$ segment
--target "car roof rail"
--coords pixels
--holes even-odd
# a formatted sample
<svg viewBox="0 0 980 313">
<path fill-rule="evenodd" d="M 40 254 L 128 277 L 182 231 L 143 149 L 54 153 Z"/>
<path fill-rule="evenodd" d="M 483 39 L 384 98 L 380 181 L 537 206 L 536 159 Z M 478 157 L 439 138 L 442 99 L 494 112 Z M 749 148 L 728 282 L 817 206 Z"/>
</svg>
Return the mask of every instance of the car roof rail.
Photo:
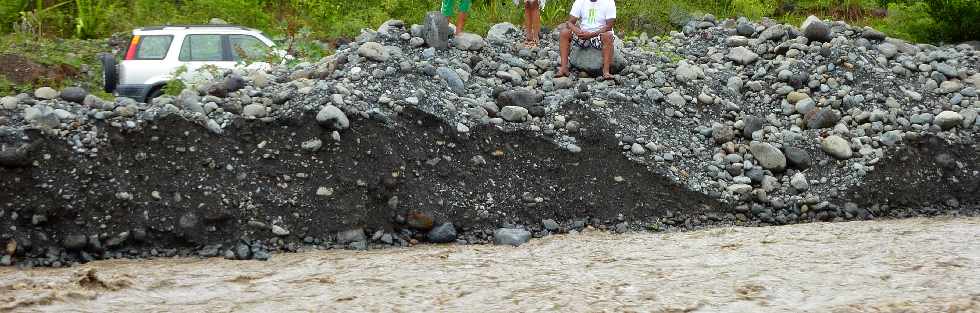
<svg viewBox="0 0 980 313">
<path fill-rule="evenodd" d="M 176 24 L 172 25 L 165 25 L 153 26 L 138 28 L 135 30 L 143 31 L 164 30 L 168 28 L 181 28 L 185 29 L 198 28 L 232 28 L 253 31 L 254 29 L 238 25 L 228 24 Z"/>
</svg>

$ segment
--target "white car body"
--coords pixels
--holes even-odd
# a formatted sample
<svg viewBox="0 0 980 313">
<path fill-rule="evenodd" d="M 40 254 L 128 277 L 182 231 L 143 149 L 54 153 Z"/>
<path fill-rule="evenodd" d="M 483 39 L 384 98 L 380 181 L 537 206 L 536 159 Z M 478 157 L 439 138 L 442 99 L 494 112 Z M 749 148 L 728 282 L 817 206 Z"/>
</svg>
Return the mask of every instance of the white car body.
<svg viewBox="0 0 980 313">
<path fill-rule="evenodd" d="M 196 80 L 194 76 L 201 72 L 202 67 L 210 66 L 219 69 L 232 69 L 238 67 L 256 70 L 268 70 L 272 65 L 262 62 L 257 62 L 246 65 L 240 61 L 239 52 L 244 52 L 244 48 L 231 48 L 233 39 L 257 45 L 261 43 L 263 47 L 283 58 L 288 58 L 284 51 L 274 49 L 274 43 L 258 30 L 232 25 L 189 25 L 187 26 L 166 26 L 141 28 L 133 31 L 133 37 L 125 57 L 117 66 L 118 83 L 115 87 L 115 95 L 128 97 L 143 101 L 147 101 L 159 94 L 159 90 L 169 81 L 175 78 L 174 74 L 181 70 L 184 74 L 179 79 L 186 80 Z M 211 50 L 216 40 L 220 40 L 220 57 L 212 51 L 197 53 L 198 50 Z M 170 38 L 169 47 L 163 48 L 167 38 Z M 206 55 L 198 58 L 195 53 Z M 195 48 L 194 43 L 199 46 L 204 48 Z"/>
</svg>

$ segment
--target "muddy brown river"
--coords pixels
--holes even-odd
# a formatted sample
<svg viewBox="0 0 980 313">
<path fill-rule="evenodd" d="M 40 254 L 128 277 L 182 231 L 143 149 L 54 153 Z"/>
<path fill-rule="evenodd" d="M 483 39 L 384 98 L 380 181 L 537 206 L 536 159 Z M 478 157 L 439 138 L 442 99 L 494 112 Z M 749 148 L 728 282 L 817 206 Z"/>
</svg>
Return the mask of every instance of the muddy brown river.
<svg viewBox="0 0 980 313">
<path fill-rule="evenodd" d="M 0 268 L 0 312 L 572 312 L 980 312 L 980 218 L 945 218 L 866 222 L 824 223 L 762 228 L 719 228 L 685 233 L 612 235 L 599 232 L 547 237 L 517 248 L 496 246 L 429 246 L 361 252 L 349 251 L 323 251 L 276 255 L 268 262 L 209 259 L 165 259 L 134 261 L 102 261 L 66 269 L 30 269 Z"/>
</svg>

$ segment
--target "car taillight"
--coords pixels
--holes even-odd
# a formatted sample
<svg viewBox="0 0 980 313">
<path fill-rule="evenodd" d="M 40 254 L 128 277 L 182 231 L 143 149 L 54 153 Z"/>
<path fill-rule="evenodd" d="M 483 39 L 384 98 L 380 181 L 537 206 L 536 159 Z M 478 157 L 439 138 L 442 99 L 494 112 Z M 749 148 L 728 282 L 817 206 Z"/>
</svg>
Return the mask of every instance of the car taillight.
<svg viewBox="0 0 980 313">
<path fill-rule="evenodd" d="M 124 60 L 133 60 L 135 57 L 136 52 L 140 37 L 139 35 L 134 35 L 130 43 L 129 47 L 125 56 Z"/>
</svg>

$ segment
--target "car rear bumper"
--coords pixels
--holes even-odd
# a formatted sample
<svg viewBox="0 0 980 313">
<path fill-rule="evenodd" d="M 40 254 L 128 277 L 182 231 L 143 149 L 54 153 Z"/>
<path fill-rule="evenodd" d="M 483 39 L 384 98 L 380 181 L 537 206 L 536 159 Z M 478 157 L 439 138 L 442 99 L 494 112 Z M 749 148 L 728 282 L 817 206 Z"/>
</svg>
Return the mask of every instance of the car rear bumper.
<svg viewBox="0 0 980 313">
<path fill-rule="evenodd" d="M 132 84 L 130 85 L 118 85 L 116 88 L 116 92 L 117 96 L 127 97 L 141 102 L 144 101 L 153 86 L 152 85 L 136 84 Z"/>
</svg>

